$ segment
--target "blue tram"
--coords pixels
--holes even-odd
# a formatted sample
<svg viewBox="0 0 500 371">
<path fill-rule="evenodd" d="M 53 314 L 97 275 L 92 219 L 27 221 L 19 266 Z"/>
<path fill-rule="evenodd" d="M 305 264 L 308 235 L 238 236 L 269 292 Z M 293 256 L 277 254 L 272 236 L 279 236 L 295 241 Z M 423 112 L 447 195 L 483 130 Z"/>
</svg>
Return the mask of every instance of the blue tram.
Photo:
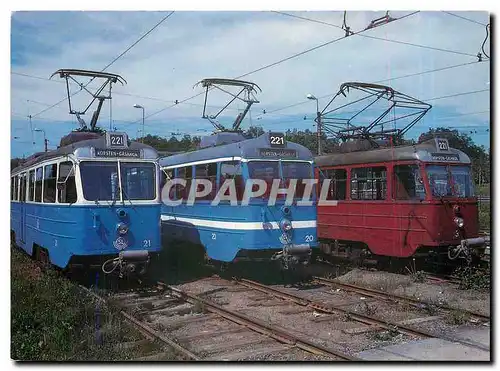
<svg viewBox="0 0 500 371">
<path fill-rule="evenodd" d="M 57 150 L 35 154 L 11 172 L 11 241 L 34 257 L 64 269 L 79 267 L 90 268 L 98 266 L 106 273 L 116 272 L 121 276 L 134 272 L 138 274 L 145 273 L 152 257 L 157 255 L 161 248 L 159 223 L 160 215 L 160 202 L 157 153 L 152 147 L 129 141 L 125 133 L 111 132 L 103 135 L 95 133 L 73 132 L 69 141 Z"/>
<path fill-rule="evenodd" d="M 202 139 L 199 150 L 183 154 L 160 158 L 159 162 L 165 176 L 162 192 L 162 237 L 164 242 L 183 241 L 203 246 L 208 259 L 220 262 L 234 262 L 244 260 L 280 260 L 286 270 L 293 263 L 307 264 L 310 260 L 312 249 L 317 247 L 315 187 L 311 184 L 306 203 L 306 180 L 313 180 L 313 156 L 307 148 L 294 143 L 286 142 L 282 133 L 266 133 L 255 139 L 246 139 L 239 133 L 223 132 Z M 278 193 L 272 203 L 272 183 L 276 181 L 281 190 L 286 190 L 293 178 L 298 180 L 295 191 L 288 199 L 288 194 Z M 208 192 L 200 192 L 201 197 L 193 197 L 193 192 L 197 191 L 201 181 L 207 181 Z M 254 184 L 249 182 L 250 178 L 268 187 L 263 191 L 258 193 Z M 225 187 L 227 180 L 231 182 L 229 187 Z M 254 192 L 255 197 L 246 197 Z"/>
</svg>

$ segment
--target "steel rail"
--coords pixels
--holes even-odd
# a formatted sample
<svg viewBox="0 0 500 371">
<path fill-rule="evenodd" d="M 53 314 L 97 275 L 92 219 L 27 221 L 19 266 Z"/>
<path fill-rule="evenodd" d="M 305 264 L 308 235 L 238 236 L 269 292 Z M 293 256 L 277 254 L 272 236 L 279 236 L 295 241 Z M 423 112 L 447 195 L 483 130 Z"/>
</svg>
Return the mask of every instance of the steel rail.
<svg viewBox="0 0 500 371">
<path fill-rule="evenodd" d="M 338 282 L 325 278 L 314 276 L 313 278 L 318 282 L 349 291 L 371 297 L 388 301 L 403 301 L 420 308 L 424 305 L 429 306 L 434 306 L 440 309 L 449 311 L 456 310 L 462 311 L 473 317 L 477 318 L 484 321 L 490 321 L 490 316 L 468 310 L 458 308 L 454 308 L 446 305 L 438 305 L 406 296 L 403 296 L 395 294 L 391 294 L 378 290 L 345 283 Z"/>
<path fill-rule="evenodd" d="M 425 273 L 427 274 L 425 276 L 427 280 L 433 281 L 439 283 L 443 283 L 460 284 L 460 280 L 456 277 L 448 275 L 430 274 Z"/>
<path fill-rule="evenodd" d="M 192 304 L 198 303 L 202 303 L 207 310 L 235 323 L 246 327 L 254 331 L 272 338 L 282 343 L 289 344 L 313 354 L 339 358 L 343 360 L 355 361 L 360 359 L 333 349 L 329 349 L 305 339 L 299 337 L 290 333 L 284 329 L 274 326 L 269 325 L 257 319 L 224 308 L 219 305 L 201 297 L 181 290 L 161 282 L 159 282 L 164 288 L 180 298 Z"/>
<path fill-rule="evenodd" d="M 116 305 L 112 305 L 105 299 L 80 284 L 79 287 L 98 300 L 102 302 L 106 305 L 116 307 L 120 309 L 120 314 L 124 317 L 126 321 L 133 325 L 140 332 L 151 340 L 155 338 L 168 345 L 193 360 L 198 361 L 202 359 L 177 343 L 173 340 L 158 332 L 146 324 L 131 315 L 123 310 L 120 306 Z"/>
<path fill-rule="evenodd" d="M 425 331 L 419 330 L 403 325 L 379 319 L 351 311 L 347 309 L 331 306 L 327 306 L 321 303 L 315 302 L 315 301 L 284 292 L 280 290 L 261 284 L 257 282 L 245 279 L 241 279 L 236 281 L 242 285 L 283 299 L 291 301 L 297 304 L 311 308 L 325 313 L 334 314 L 343 314 L 347 315 L 352 319 L 356 321 L 367 325 L 380 327 L 391 331 L 395 330 L 403 334 L 422 337 L 433 337 L 435 336 Z"/>
<path fill-rule="evenodd" d="M 457 342 L 469 346 L 488 351 L 490 350 L 488 347 L 462 339 L 455 338 L 443 335 L 436 335 L 426 331 L 417 329 L 401 324 L 383 320 L 353 312 L 342 308 L 330 306 L 315 302 L 309 299 L 304 298 L 278 290 L 251 280 L 244 279 L 236 280 L 235 281 L 242 285 L 286 300 L 290 300 L 300 305 L 304 305 L 319 311 L 327 313 L 342 313 L 349 316 L 349 318 L 361 323 L 363 323 L 371 326 L 383 328 L 392 331 L 396 331 L 403 334 L 411 335 L 429 338 L 433 338 L 437 337 L 452 342 Z"/>
</svg>

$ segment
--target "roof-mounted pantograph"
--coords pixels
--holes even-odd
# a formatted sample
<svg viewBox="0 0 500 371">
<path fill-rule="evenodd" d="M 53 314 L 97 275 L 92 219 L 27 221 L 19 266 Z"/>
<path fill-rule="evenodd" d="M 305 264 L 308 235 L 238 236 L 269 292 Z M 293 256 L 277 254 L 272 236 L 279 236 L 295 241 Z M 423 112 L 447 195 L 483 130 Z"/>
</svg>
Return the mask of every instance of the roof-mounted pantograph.
<svg viewBox="0 0 500 371">
<path fill-rule="evenodd" d="M 67 97 L 69 105 L 69 113 L 76 115 L 78 121 L 82 129 L 86 129 L 87 125 L 80 115 L 84 115 L 97 98 L 99 102 L 96 111 L 94 111 L 90 124 L 90 131 L 94 131 L 104 100 L 111 100 L 112 83 L 113 84 L 118 82 L 123 85 L 126 84 L 125 79 L 119 75 L 110 73 L 75 69 L 60 69 L 52 74 L 50 78 L 56 75 L 66 80 Z M 75 82 L 80 87 L 80 91 L 84 90 L 93 97 L 92 99 L 85 109 L 81 111 L 74 110 L 70 99 L 74 96 L 70 93 L 70 81 Z M 87 88 L 90 83 L 96 79 L 102 79 L 103 81 L 100 86 L 94 92 Z M 77 77 L 88 77 L 92 79 L 85 84 L 81 82 L 77 81 Z M 109 89 L 107 94 L 102 94 L 107 86 Z"/>
<path fill-rule="evenodd" d="M 256 93 L 261 91 L 260 87 L 256 84 L 251 82 L 241 80 L 218 78 L 208 78 L 202 80 L 195 85 L 195 87 L 199 85 L 206 89 L 204 103 L 202 118 L 208 119 L 216 129 L 217 131 L 226 132 L 234 132 L 238 131 L 241 124 L 246 115 L 254 103 L 259 103 L 255 96 Z M 217 89 L 231 96 L 233 98 L 215 114 L 211 115 L 207 115 L 207 102 L 209 91 L 212 89 Z M 236 100 L 246 103 L 246 107 L 243 111 L 239 113 L 230 129 L 223 126 L 217 119 L 222 112 L 228 108 L 228 106 Z M 241 88 L 236 94 L 226 89 L 227 86 Z"/>
</svg>

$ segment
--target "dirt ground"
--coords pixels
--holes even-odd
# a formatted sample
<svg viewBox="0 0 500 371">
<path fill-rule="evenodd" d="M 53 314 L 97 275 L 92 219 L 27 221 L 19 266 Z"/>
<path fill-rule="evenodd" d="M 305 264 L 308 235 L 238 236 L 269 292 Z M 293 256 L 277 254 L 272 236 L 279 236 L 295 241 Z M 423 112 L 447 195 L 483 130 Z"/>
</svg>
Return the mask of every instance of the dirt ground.
<svg viewBox="0 0 500 371">
<path fill-rule="evenodd" d="M 442 282 L 444 283 L 423 283 L 413 282 L 411 276 L 396 274 L 387 272 L 360 270 L 362 269 L 353 269 L 347 273 L 336 278 L 339 282 L 346 283 L 373 288 L 389 293 L 416 298 L 428 302 L 476 312 L 486 315 L 490 315 L 490 291 L 466 290 L 460 290 L 456 284 Z"/>
</svg>

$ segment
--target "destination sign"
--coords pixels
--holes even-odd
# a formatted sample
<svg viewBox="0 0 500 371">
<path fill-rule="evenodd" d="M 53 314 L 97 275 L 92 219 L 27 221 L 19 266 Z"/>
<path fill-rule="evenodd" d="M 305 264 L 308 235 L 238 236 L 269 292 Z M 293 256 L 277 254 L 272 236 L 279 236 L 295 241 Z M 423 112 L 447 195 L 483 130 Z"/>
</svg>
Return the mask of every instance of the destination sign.
<svg viewBox="0 0 500 371">
<path fill-rule="evenodd" d="M 285 147 L 286 143 L 284 134 L 283 133 L 275 132 L 270 132 L 269 134 L 269 138 L 270 146 L 273 147 Z"/>
<path fill-rule="evenodd" d="M 96 148 L 95 151 L 95 156 L 98 157 L 117 157 L 136 158 L 140 158 L 140 150 L 124 149 L 100 149 Z"/>
<path fill-rule="evenodd" d="M 435 153 L 431 153 L 431 156 L 432 160 L 439 161 L 459 161 L 459 155 L 457 154 L 449 154 Z"/>
<path fill-rule="evenodd" d="M 260 148 L 259 150 L 259 154 L 261 157 L 265 157 L 290 158 L 296 158 L 297 156 L 297 151 L 292 149 L 267 148 Z"/>
</svg>

